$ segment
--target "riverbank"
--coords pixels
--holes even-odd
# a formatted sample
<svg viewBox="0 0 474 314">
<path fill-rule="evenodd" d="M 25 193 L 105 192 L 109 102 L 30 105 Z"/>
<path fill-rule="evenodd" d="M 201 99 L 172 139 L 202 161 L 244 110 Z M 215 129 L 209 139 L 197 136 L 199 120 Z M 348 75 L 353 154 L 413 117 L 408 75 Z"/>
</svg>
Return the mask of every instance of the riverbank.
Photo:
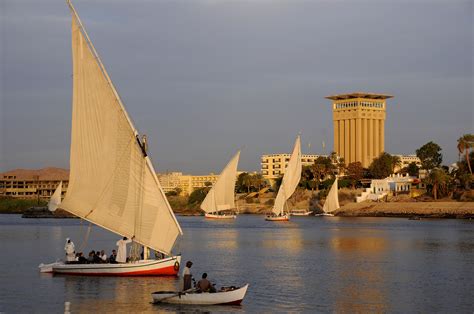
<svg viewBox="0 0 474 314">
<path fill-rule="evenodd" d="M 474 218 L 474 202 L 364 202 L 360 203 L 349 203 L 339 209 L 336 213 L 337 216 L 348 217 L 400 217 L 439 218 L 457 218 L 459 219 Z"/>
</svg>

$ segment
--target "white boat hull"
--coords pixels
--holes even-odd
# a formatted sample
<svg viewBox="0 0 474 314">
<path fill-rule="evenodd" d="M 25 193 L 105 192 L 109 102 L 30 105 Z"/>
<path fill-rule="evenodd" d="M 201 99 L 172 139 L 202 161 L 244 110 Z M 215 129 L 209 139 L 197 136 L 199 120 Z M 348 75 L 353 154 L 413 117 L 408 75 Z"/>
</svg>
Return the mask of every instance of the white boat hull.
<svg viewBox="0 0 474 314">
<path fill-rule="evenodd" d="M 205 216 L 205 218 L 210 219 L 235 219 L 236 217 L 236 215 L 232 214 L 218 214 L 206 213 Z"/>
<path fill-rule="evenodd" d="M 329 217 L 334 217 L 334 215 L 329 213 L 318 213 L 320 214 L 315 214 L 315 216 L 322 216 L 320 217 L 324 216 Z"/>
<path fill-rule="evenodd" d="M 286 215 L 278 216 L 270 216 L 272 215 L 266 216 L 265 220 L 268 221 L 289 221 L 290 218 L 288 214 L 284 214 Z"/>
<path fill-rule="evenodd" d="M 306 212 L 301 212 L 291 213 L 291 216 L 307 216 L 311 215 L 312 212 L 310 211 Z"/>
<path fill-rule="evenodd" d="M 164 291 L 152 293 L 153 302 L 156 303 L 184 304 L 199 305 L 240 305 L 244 298 L 248 287 L 247 283 L 246 285 L 240 288 L 230 291 L 210 293 L 181 293 L 170 291 Z"/>
<path fill-rule="evenodd" d="M 73 275 L 92 276 L 177 276 L 180 268 L 181 256 L 175 256 L 159 260 L 141 260 L 136 262 L 126 263 L 81 264 L 71 264 L 60 262 L 45 265 L 41 264 L 39 267 L 41 272 L 47 272 L 55 274 Z"/>
</svg>

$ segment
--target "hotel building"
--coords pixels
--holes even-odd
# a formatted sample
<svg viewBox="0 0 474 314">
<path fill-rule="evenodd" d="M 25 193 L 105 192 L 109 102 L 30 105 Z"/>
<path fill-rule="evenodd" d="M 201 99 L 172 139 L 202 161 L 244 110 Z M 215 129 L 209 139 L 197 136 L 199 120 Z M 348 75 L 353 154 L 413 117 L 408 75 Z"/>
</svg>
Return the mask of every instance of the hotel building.
<svg viewBox="0 0 474 314">
<path fill-rule="evenodd" d="M 344 94 L 327 96 L 326 98 L 332 100 L 334 131 L 334 150 L 338 156 L 342 157 L 347 165 L 353 162 L 361 162 L 363 167 L 368 167 L 374 158 L 384 151 L 385 147 L 384 141 L 385 137 L 384 131 L 385 127 L 386 107 L 386 99 L 393 98 L 391 95 L 355 92 L 357 93 Z"/>
<path fill-rule="evenodd" d="M 286 167 L 289 161 L 291 154 L 269 154 L 267 155 L 261 155 L 261 172 L 263 177 L 268 180 L 273 181 L 282 176 L 285 172 Z M 301 160 L 303 166 L 312 165 L 316 159 L 323 155 L 311 155 L 303 154 Z"/>
<path fill-rule="evenodd" d="M 33 170 L 19 169 L 6 172 L 0 174 L 0 196 L 5 196 L 17 198 L 34 198 L 38 197 L 42 199 L 48 200 L 54 192 L 62 180 L 62 196 L 64 197 L 68 187 L 69 171 L 64 169 L 56 168 L 44 168 L 46 169 Z"/>
<path fill-rule="evenodd" d="M 181 172 L 171 172 L 163 174 L 158 174 L 158 178 L 163 189 L 165 193 L 176 190 L 177 187 L 181 190 L 181 194 L 185 195 L 189 195 L 196 189 L 200 188 L 205 187 L 207 182 L 214 184 L 217 180 L 219 176 L 213 173 L 206 175 L 185 175 Z"/>
</svg>

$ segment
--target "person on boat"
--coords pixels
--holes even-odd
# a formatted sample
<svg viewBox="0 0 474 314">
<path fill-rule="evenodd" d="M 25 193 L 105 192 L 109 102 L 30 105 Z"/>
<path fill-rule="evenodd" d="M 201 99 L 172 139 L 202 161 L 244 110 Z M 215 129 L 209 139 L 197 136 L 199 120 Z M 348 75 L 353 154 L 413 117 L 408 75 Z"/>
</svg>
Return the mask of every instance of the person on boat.
<svg viewBox="0 0 474 314">
<path fill-rule="evenodd" d="M 186 267 L 184 269 L 182 274 L 183 282 L 183 292 L 192 288 L 192 274 L 190 268 L 191 268 L 193 264 L 191 261 L 187 261 L 186 263 Z"/>
<path fill-rule="evenodd" d="M 126 263 L 127 259 L 127 251 L 126 246 L 127 244 L 132 242 L 132 241 L 134 237 L 132 237 L 132 239 L 128 239 L 127 237 L 123 237 L 123 239 L 119 240 L 116 244 L 118 248 L 117 251 L 116 263 Z"/>
<path fill-rule="evenodd" d="M 107 256 L 108 255 L 106 255 L 104 250 L 101 250 L 100 255 L 100 257 L 103 263 L 106 263 L 108 261 Z"/>
<path fill-rule="evenodd" d="M 115 249 L 111 251 L 113 252 L 112 253 L 109 258 L 109 263 L 117 263 L 116 261 L 117 253 Z"/>
<path fill-rule="evenodd" d="M 100 252 L 101 251 L 97 250 L 94 255 L 93 260 L 94 263 L 102 263 L 102 260 L 100 256 Z"/>
<path fill-rule="evenodd" d="M 197 290 L 201 292 L 216 292 L 215 288 L 213 286 L 207 278 L 207 273 L 203 273 L 202 275 L 202 279 L 198 281 L 197 285 L 196 286 Z"/>
<path fill-rule="evenodd" d="M 87 259 L 84 257 L 82 252 L 80 252 L 76 254 L 77 257 L 76 258 L 77 262 L 81 264 L 83 264 L 87 263 Z"/>
<path fill-rule="evenodd" d="M 66 242 L 64 249 L 66 254 L 66 260 L 67 262 L 71 262 L 75 261 L 75 246 L 73 242 L 68 238 L 67 237 Z"/>
<path fill-rule="evenodd" d="M 95 251 L 93 250 L 89 252 L 87 260 L 88 263 L 94 263 L 95 261 L 94 262 L 95 258 Z"/>
</svg>

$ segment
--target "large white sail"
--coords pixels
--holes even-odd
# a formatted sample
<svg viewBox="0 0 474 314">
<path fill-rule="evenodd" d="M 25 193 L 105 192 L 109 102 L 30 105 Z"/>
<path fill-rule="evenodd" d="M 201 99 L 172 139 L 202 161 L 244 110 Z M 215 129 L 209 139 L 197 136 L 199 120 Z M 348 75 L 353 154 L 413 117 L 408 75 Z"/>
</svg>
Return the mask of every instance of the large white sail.
<svg viewBox="0 0 474 314">
<path fill-rule="evenodd" d="M 208 193 L 205 198 L 201 205 L 201 209 L 208 213 L 212 213 L 230 209 L 235 208 L 235 185 L 237 173 L 237 168 L 239 160 L 240 154 L 239 150 L 235 155 L 229 162 L 221 173 L 218 179 L 214 185 Z"/>
<path fill-rule="evenodd" d="M 54 212 L 58 207 L 61 203 L 62 184 L 62 182 L 61 180 L 58 186 L 51 197 L 48 203 L 48 209 L 52 212 Z"/>
<path fill-rule="evenodd" d="M 70 179 L 67 194 L 61 207 L 80 217 L 120 235 L 130 237 L 135 236 L 135 241 L 150 248 L 169 254 L 177 238 L 182 232 L 157 178 L 151 162 L 138 138 L 138 132 L 134 127 L 110 79 L 84 29 L 78 16 L 70 3 L 72 14 L 73 93 L 71 144 L 70 157 Z"/>
<path fill-rule="evenodd" d="M 328 194 L 323 207 L 323 211 L 326 213 L 330 213 L 340 208 L 339 204 L 338 195 L 338 180 L 336 175 L 336 178 Z"/>
<path fill-rule="evenodd" d="M 286 202 L 291 196 L 294 192 L 300 181 L 301 177 L 302 168 L 301 157 L 301 149 L 300 136 L 297 136 L 295 143 L 294 148 L 287 166 L 277 195 L 273 206 L 272 211 L 275 215 L 283 215 L 284 211 L 284 207 Z"/>
</svg>

